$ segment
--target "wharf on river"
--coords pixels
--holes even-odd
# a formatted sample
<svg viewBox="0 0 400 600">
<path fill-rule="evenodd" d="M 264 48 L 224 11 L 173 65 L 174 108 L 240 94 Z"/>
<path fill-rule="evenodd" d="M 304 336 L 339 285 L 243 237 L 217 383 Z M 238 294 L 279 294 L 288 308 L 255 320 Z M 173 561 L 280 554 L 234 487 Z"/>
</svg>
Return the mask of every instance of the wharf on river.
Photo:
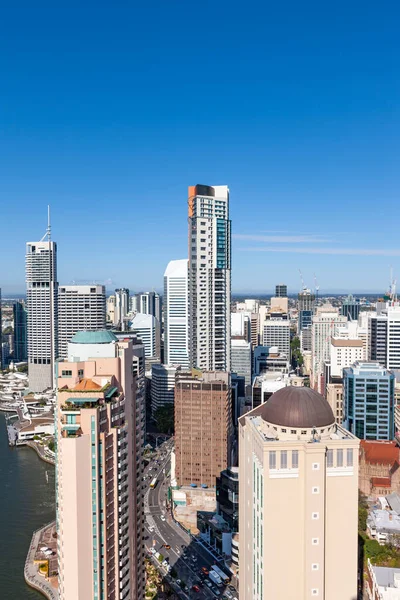
<svg viewBox="0 0 400 600">
<path fill-rule="evenodd" d="M 58 582 L 57 559 L 57 545 L 56 522 L 54 521 L 35 531 L 32 538 L 25 564 L 24 575 L 26 583 L 40 592 L 50 600 L 58 600 Z"/>
</svg>

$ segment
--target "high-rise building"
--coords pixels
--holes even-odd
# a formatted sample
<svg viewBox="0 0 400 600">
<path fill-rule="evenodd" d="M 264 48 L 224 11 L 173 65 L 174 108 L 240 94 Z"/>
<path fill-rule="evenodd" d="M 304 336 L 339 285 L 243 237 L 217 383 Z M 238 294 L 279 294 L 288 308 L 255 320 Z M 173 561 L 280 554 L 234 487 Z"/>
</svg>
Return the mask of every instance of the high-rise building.
<svg viewBox="0 0 400 600">
<path fill-rule="evenodd" d="M 303 330 L 311 330 L 312 320 L 315 310 L 315 295 L 308 289 L 304 288 L 298 295 L 298 334 L 302 342 L 302 350 L 311 350 L 310 344 L 311 340 L 311 336 L 306 333 L 302 335 Z"/>
<path fill-rule="evenodd" d="M 13 332 L 14 340 L 14 347 L 13 356 L 14 362 L 22 362 L 27 360 L 27 314 L 24 303 L 21 301 L 13 303 L 13 310 L 14 328 Z"/>
<path fill-rule="evenodd" d="M 130 309 L 129 292 L 129 288 L 121 288 L 115 290 L 115 299 L 114 324 L 119 328 L 123 329 L 124 325 L 124 321 Z"/>
<path fill-rule="evenodd" d="M 116 316 L 115 311 L 116 301 L 116 297 L 115 295 L 111 295 L 107 298 L 106 305 L 106 309 L 107 321 L 109 324 L 116 325 Z"/>
<path fill-rule="evenodd" d="M 2 329 L 3 331 L 2 324 L 2 300 L 1 287 L 0 289 L 0 371 L 3 367 L 3 361 L 2 342 Z"/>
<path fill-rule="evenodd" d="M 105 329 L 106 325 L 106 302 L 105 287 L 102 285 L 64 285 L 58 287 L 58 354 L 59 358 L 66 358 L 68 353 L 68 344 L 76 332 L 80 331 L 96 331 Z"/>
<path fill-rule="evenodd" d="M 275 288 L 275 297 L 286 298 L 287 296 L 287 285 L 282 283 L 281 284 L 277 284 Z"/>
<path fill-rule="evenodd" d="M 239 497 L 240 571 L 239 590 L 241 598 L 256 600 L 307 600 L 315 597 L 327 600 L 352 600 L 357 598 L 358 520 L 358 456 L 359 440 L 335 422 L 332 411 L 325 399 L 315 391 L 305 387 L 285 387 L 278 391 L 266 402 L 239 419 Z M 280 541 L 290 539 L 291 556 L 289 577 L 287 570 L 287 544 Z"/>
<path fill-rule="evenodd" d="M 151 379 L 151 409 L 153 416 L 157 409 L 168 404 L 174 404 L 175 377 L 177 370 L 175 366 L 159 364 L 152 364 L 151 369 L 152 376 Z"/>
<path fill-rule="evenodd" d="M 158 293 L 154 292 L 144 292 L 139 294 L 135 294 L 132 298 L 131 308 L 132 312 L 135 312 L 145 314 L 150 314 L 157 318 L 161 324 L 162 310 L 162 306 L 161 299 Z"/>
<path fill-rule="evenodd" d="M 239 468 L 232 466 L 221 472 L 221 476 L 217 478 L 217 494 L 218 512 L 229 526 L 232 532 L 237 532 L 239 523 Z"/>
<path fill-rule="evenodd" d="M 339 315 L 338 309 L 328 304 L 318 307 L 315 315 L 312 320 L 311 336 L 312 358 L 311 386 L 321 393 L 325 390 L 324 372 L 325 362 L 330 361 L 331 337 L 338 336 L 339 327 L 344 327 L 347 323 L 347 317 Z"/>
<path fill-rule="evenodd" d="M 163 301 L 164 323 L 164 362 L 169 365 L 180 365 L 185 368 L 189 368 L 189 333 L 188 278 L 188 259 L 170 261 L 164 274 L 164 296 Z"/>
<path fill-rule="evenodd" d="M 230 314 L 231 292 L 231 222 L 229 218 L 229 190 L 227 186 L 213 186 L 197 185 L 189 187 L 188 209 L 189 225 L 189 321 L 190 343 L 190 363 L 192 367 L 210 371 L 218 370 L 230 371 Z"/>
<path fill-rule="evenodd" d="M 153 315 L 147 314 L 137 313 L 131 322 L 131 328 L 138 336 L 142 341 L 144 345 L 146 359 L 155 358 L 160 359 L 160 323 Z"/>
<path fill-rule="evenodd" d="M 350 294 L 343 300 L 341 308 L 341 314 L 346 317 L 351 321 L 357 321 L 359 316 L 360 310 L 360 303 L 355 299 L 353 295 Z"/>
<path fill-rule="evenodd" d="M 344 369 L 343 374 L 344 381 L 343 386 L 343 402 L 344 406 L 343 423 L 349 430 L 360 439 L 375 440 L 392 440 L 394 436 L 394 403 L 394 387 L 395 379 L 394 374 L 378 363 L 358 361 L 348 368 Z"/>
<path fill-rule="evenodd" d="M 386 366 L 387 356 L 387 316 L 383 314 L 378 315 L 375 313 L 370 316 L 368 323 L 368 359 L 372 361 L 376 361 Z"/>
<path fill-rule="evenodd" d="M 251 385 L 252 367 L 252 352 L 251 343 L 241 339 L 231 339 L 231 371 L 245 378 L 245 385 L 247 386 Z"/>
<path fill-rule="evenodd" d="M 400 306 L 397 302 L 395 306 L 388 306 L 387 311 L 387 355 L 386 368 L 394 370 L 400 370 Z"/>
<path fill-rule="evenodd" d="M 177 372 L 175 391 L 175 433 L 176 477 L 178 485 L 205 485 L 212 488 L 216 487 L 216 479 L 220 474 L 230 464 L 232 427 L 231 384 L 230 373 L 218 371 L 202 373 L 193 369 L 193 372 Z"/>
<path fill-rule="evenodd" d="M 291 329 L 289 320 L 281 318 L 272 318 L 266 320 L 264 323 L 263 342 L 263 346 L 278 348 L 278 353 L 285 354 L 290 361 L 290 335 Z"/>
<path fill-rule="evenodd" d="M 26 280 L 27 290 L 26 295 L 29 387 L 33 392 L 40 392 L 54 387 L 54 364 L 57 357 L 58 331 L 58 319 L 57 296 L 58 287 L 57 278 L 57 244 L 50 239 L 50 225 L 46 234 L 39 242 L 28 242 L 26 248 Z"/>
<path fill-rule="evenodd" d="M 361 361 L 366 359 L 364 349 L 363 341 L 360 339 L 354 339 L 338 337 L 332 337 L 330 343 L 331 343 L 330 354 L 330 362 L 331 368 L 330 375 L 334 378 L 342 378 L 343 374 L 343 369 L 350 366 L 352 364 L 357 361 Z"/>
<path fill-rule="evenodd" d="M 131 339 L 120 341 L 109 331 L 96 332 L 77 332 L 68 347 L 68 361 L 57 362 L 58 376 L 57 420 L 57 521 L 60 600 L 93 600 L 104 598 L 144 599 L 145 574 L 144 569 L 143 534 L 144 517 L 142 485 L 143 469 L 144 407 L 137 403 L 138 377 L 133 368 L 135 360 Z"/>
</svg>

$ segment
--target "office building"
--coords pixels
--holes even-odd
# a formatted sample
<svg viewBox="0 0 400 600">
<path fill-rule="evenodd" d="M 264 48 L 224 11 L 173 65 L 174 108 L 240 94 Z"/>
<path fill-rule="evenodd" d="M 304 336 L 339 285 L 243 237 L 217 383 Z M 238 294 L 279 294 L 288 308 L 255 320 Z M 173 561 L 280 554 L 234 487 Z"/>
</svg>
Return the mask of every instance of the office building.
<svg viewBox="0 0 400 600">
<path fill-rule="evenodd" d="M 217 486 L 216 490 L 218 513 L 229 526 L 231 532 L 238 532 L 239 520 L 239 468 L 232 466 L 221 472 L 221 476 L 217 478 Z"/>
<path fill-rule="evenodd" d="M 111 324 L 112 326 L 116 325 L 116 316 L 115 311 L 116 301 L 116 297 L 115 295 L 111 295 L 107 298 L 106 303 L 106 313 L 107 323 Z"/>
<path fill-rule="evenodd" d="M 330 360 L 331 341 L 331 337 L 337 337 L 339 328 L 345 326 L 348 318 L 340 315 L 338 309 L 328 304 L 318 307 L 315 315 L 312 320 L 311 336 L 312 356 L 312 368 L 310 382 L 311 386 L 322 394 L 325 388 L 324 373 L 324 364 Z"/>
<path fill-rule="evenodd" d="M 162 306 L 161 299 L 158 293 L 153 291 L 151 292 L 145 292 L 134 295 L 131 300 L 131 311 L 144 314 L 148 314 L 152 315 L 158 319 L 161 324 L 162 318 Z M 174 262 L 179 262 L 177 261 L 171 261 Z"/>
<path fill-rule="evenodd" d="M 273 313 L 278 312 L 288 314 L 289 310 L 289 306 L 288 299 L 287 297 L 271 297 L 270 302 L 270 306 L 269 310 L 270 314 L 275 314 Z"/>
<path fill-rule="evenodd" d="M 232 429 L 231 382 L 229 373 L 220 371 L 202 372 L 194 370 L 190 372 L 177 373 L 175 389 L 175 431 L 176 479 L 179 486 L 189 485 L 215 487 L 217 478 L 220 474 L 231 462 L 231 445 Z"/>
<path fill-rule="evenodd" d="M 115 298 L 114 321 L 114 325 L 122 329 L 124 328 L 124 320 L 127 316 L 129 312 L 130 303 L 129 296 L 129 289 L 125 288 L 115 289 Z"/>
<path fill-rule="evenodd" d="M 343 378 L 343 369 L 349 366 L 355 362 L 365 360 L 364 345 L 362 339 L 353 339 L 338 337 L 331 337 L 330 358 L 330 375 L 334 378 Z"/>
<path fill-rule="evenodd" d="M 13 356 L 14 362 L 22 362 L 27 361 L 27 314 L 24 303 L 22 301 L 18 301 L 13 304 L 13 313 L 14 327 L 13 331 L 14 341 Z M 1 313 L 0 315 L 0 322 L 1 320 Z"/>
<path fill-rule="evenodd" d="M 373 313 L 370 317 L 368 323 L 368 360 L 376 361 L 385 366 L 386 366 L 387 356 L 387 315 Z"/>
<path fill-rule="evenodd" d="M 3 367 L 3 361 L 2 342 L 2 333 L 3 329 L 2 316 L 2 302 L 1 287 L 0 289 L 0 371 Z"/>
<path fill-rule="evenodd" d="M 34 392 L 41 392 L 54 386 L 54 364 L 57 357 L 58 333 L 58 320 L 57 295 L 58 291 L 57 274 L 57 244 L 50 239 L 50 224 L 43 239 L 37 242 L 28 242 L 26 248 L 26 299 L 27 319 L 28 367 L 29 389 Z"/>
<path fill-rule="evenodd" d="M 239 312 L 243 311 L 246 312 L 251 313 L 255 313 L 259 311 L 260 305 L 259 300 L 255 299 L 246 299 L 242 302 L 237 302 L 236 305 L 236 310 Z"/>
<path fill-rule="evenodd" d="M 188 270 L 188 259 L 170 261 L 164 274 L 164 297 L 163 302 L 164 324 L 164 363 L 170 365 L 180 365 L 185 368 L 189 368 L 189 325 Z"/>
<path fill-rule="evenodd" d="M 197 185 L 189 187 L 188 211 L 189 223 L 189 316 L 190 348 L 190 365 L 202 370 L 215 371 L 213 370 L 230 371 L 230 315 L 231 293 L 231 222 L 229 218 L 229 190 L 227 186 L 211 186 Z"/>
<path fill-rule="evenodd" d="M 77 331 L 96 331 L 105 329 L 106 325 L 106 302 L 105 287 L 101 285 L 60 285 L 58 289 L 58 354 L 59 358 L 66 358 L 68 353 L 68 344 Z"/>
<path fill-rule="evenodd" d="M 394 374 L 378 363 L 374 362 L 363 362 L 359 361 L 343 371 L 343 395 L 344 409 L 343 420 L 345 427 L 360 439 L 375 440 L 392 440 L 394 436 L 394 387 L 395 379 Z"/>
<path fill-rule="evenodd" d="M 275 297 L 280 298 L 287 298 L 287 286 L 288 285 L 280 283 L 282 284 L 277 284 L 275 287 Z"/>
<path fill-rule="evenodd" d="M 288 360 L 290 360 L 290 335 L 291 337 L 290 321 L 283 318 L 273 318 L 267 319 L 264 323 L 263 340 L 263 346 L 278 348 L 278 352 L 287 356 Z"/>
<path fill-rule="evenodd" d="M 334 416 L 326 400 L 315 391 L 305 387 L 285 387 L 278 391 L 265 403 L 239 418 L 239 466 L 240 598 L 256 600 L 307 600 L 315 597 L 327 600 L 352 600 L 357 598 L 358 524 L 358 458 L 359 440 L 335 422 Z M 288 545 L 291 558 L 288 564 Z"/>
<path fill-rule="evenodd" d="M 331 383 L 327 383 L 326 388 L 326 399 L 331 408 L 333 413 L 335 417 L 335 422 L 342 425 L 343 419 L 343 384 L 338 382 L 333 382 Z"/>
<path fill-rule="evenodd" d="M 144 599 L 145 574 L 144 569 L 143 534 L 144 518 L 142 484 L 143 470 L 144 408 L 137 400 L 137 375 L 133 373 L 134 356 L 131 340 L 120 341 L 109 331 L 96 332 L 77 332 L 68 347 L 68 360 L 57 363 L 58 374 L 57 421 L 57 518 L 59 583 L 58 590 L 60 600 L 93 600 L 103 598 Z"/>
<path fill-rule="evenodd" d="M 160 359 L 160 323 L 153 315 L 137 313 L 131 322 L 131 328 L 144 343 L 146 360 L 153 358 Z"/>
<path fill-rule="evenodd" d="M 231 339 L 231 371 L 245 378 L 245 385 L 247 386 L 251 385 L 252 367 L 252 351 L 250 343 L 242 339 Z"/>
<path fill-rule="evenodd" d="M 238 312 L 231 313 L 231 338 L 234 339 L 234 338 L 241 339 L 248 341 L 251 341 L 251 336 L 250 313 L 242 311 Z"/>
<path fill-rule="evenodd" d="M 175 378 L 177 370 L 176 366 L 172 366 L 161 364 L 152 364 L 151 369 L 151 409 L 153 416 L 157 409 L 166 405 L 174 403 Z"/>
<path fill-rule="evenodd" d="M 400 307 L 398 303 L 393 306 L 388 306 L 387 311 L 387 358 L 386 365 L 388 369 L 395 370 L 400 370 Z"/>
<path fill-rule="evenodd" d="M 341 308 L 341 314 L 347 317 L 349 321 L 357 321 L 359 316 L 360 310 L 360 302 L 355 299 L 353 295 L 350 294 L 343 300 Z"/>
</svg>

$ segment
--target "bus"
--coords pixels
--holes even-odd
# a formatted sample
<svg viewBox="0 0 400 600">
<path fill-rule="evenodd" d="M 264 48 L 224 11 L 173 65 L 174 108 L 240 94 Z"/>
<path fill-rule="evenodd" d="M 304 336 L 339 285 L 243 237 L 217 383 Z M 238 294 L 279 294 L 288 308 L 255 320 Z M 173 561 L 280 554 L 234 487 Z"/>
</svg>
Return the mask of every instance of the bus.
<svg viewBox="0 0 400 600">
<path fill-rule="evenodd" d="M 225 585 L 229 584 L 230 580 L 230 579 L 226 574 L 226 573 L 221 570 L 217 565 L 212 565 L 211 570 L 213 570 L 220 578 Z"/>
<path fill-rule="evenodd" d="M 156 487 L 157 482 L 157 478 L 156 477 L 154 478 L 153 479 L 150 484 L 150 488 L 153 489 Z"/>
</svg>

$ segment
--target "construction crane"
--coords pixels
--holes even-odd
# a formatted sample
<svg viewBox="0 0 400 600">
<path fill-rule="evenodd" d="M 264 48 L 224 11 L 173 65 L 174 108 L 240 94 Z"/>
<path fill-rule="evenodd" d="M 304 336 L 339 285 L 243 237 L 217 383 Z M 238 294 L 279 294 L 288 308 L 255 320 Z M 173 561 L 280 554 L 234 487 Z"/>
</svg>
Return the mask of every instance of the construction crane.
<svg viewBox="0 0 400 600">
<path fill-rule="evenodd" d="M 316 304 L 318 304 L 318 299 L 320 286 L 318 284 L 316 274 L 314 273 L 315 290 L 316 292 Z"/>
<path fill-rule="evenodd" d="M 299 268 L 299 272 L 302 285 L 302 291 L 306 290 L 306 288 L 302 273 L 300 269 Z"/>
</svg>

